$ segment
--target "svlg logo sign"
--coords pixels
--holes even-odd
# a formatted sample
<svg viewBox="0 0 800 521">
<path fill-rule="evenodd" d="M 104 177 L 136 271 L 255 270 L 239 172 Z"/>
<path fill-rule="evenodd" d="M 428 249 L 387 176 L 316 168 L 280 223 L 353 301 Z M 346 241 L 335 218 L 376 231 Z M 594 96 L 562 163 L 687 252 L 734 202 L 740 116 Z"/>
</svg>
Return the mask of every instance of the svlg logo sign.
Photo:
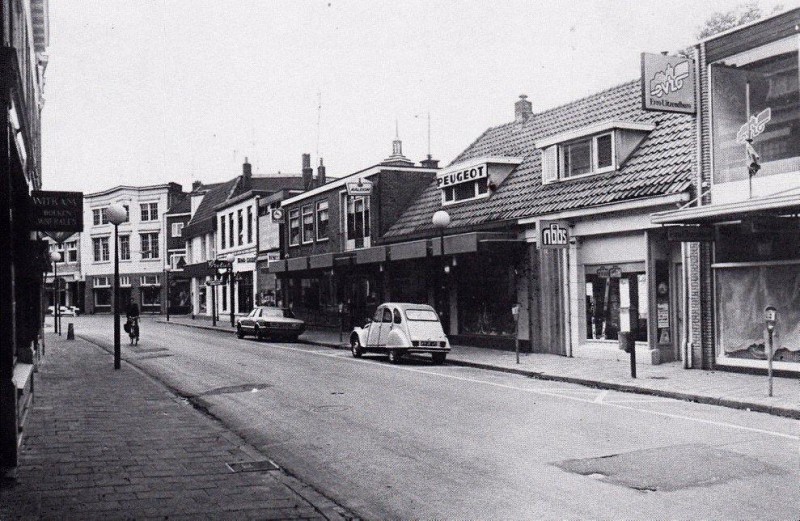
<svg viewBox="0 0 800 521">
<path fill-rule="evenodd" d="M 539 245 L 540 249 L 558 249 L 567 248 L 569 244 L 569 230 L 567 221 L 551 221 L 541 220 L 540 224 Z"/>
</svg>

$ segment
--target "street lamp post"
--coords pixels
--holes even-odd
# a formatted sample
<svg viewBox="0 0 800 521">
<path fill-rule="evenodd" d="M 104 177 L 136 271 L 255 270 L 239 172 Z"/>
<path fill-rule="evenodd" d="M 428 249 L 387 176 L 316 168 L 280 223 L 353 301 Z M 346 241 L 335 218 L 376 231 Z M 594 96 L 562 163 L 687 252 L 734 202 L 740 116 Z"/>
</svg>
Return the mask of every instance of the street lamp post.
<svg viewBox="0 0 800 521">
<path fill-rule="evenodd" d="M 170 273 L 172 269 L 171 265 L 166 265 L 164 269 L 165 273 L 166 293 L 166 321 L 169 322 L 170 318 L 170 312 L 169 308 L 170 304 Z"/>
<path fill-rule="evenodd" d="M 229 290 L 229 297 L 230 319 L 231 327 L 235 327 L 234 314 L 234 296 L 233 265 L 235 258 L 234 254 L 231 253 L 226 256 L 228 274 Z"/>
<path fill-rule="evenodd" d="M 50 253 L 50 258 L 53 263 L 54 270 L 53 287 L 53 296 L 54 304 L 53 308 L 54 326 L 54 331 L 61 337 L 61 331 L 59 325 L 60 312 L 59 291 L 57 268 L 57 264 L 61 259 L 61 255 L 58 251 L 54 251 Z"/>
<path fill-rule="evenodd" d="M 442 263 L 442 269 L 445 273 L 447 269 L 446 266 L 444 246 L 444 230 L 450 225 L 451 219 L 449 213 L 443 210 L 438 210 L 432 217 L 432 223 L 440 232 L 440 252 Z M 438 284 L 438 292 L 440 301 L 445 306 L 444 300 L 443 289 L 444 284 Z M 440 273 L 439 277 L 443 277 L 444 275 Z M 448 321 L 448 331 L 449 329 L 449 319 Z"/>
<path fill-rule="evenodd" d="M 112 204 L 107 210 L 107 216 L 110 223 L 114 225 L 114 292 L 113 297 L 114 319 L 114 369 L 119 370 L 121 366 L 120 325 L 119 294 L 119 255 L 118 226 L 127 220 L 127 213 L 124 207 L 119 204 Z"/>
</svg>

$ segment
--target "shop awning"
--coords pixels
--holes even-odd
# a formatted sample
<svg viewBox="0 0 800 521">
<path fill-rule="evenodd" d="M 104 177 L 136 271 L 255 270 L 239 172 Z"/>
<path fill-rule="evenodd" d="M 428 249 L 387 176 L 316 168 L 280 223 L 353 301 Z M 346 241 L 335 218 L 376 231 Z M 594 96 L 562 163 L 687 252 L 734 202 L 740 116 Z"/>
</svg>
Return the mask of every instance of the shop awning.
<svg viewBox="0 0 800 521">
<path fill-rule="evenodd" d="M 324 254 L 313 255 L 308 257 L 309 261 L 309 265 L 311 269 L 329 268 L 333 266 L 333 262 L 334 256 L 332 253 L 328 253 Z"/>
<path fill-rule="evenodd" d="M 202 278 L 208 276 L 216 276 L 217 270 L 209 267 L 207 262 L 201 262 L 199 263 L 188 264 L 183 267 L 183 272 L 184 276 L 195 278 Z"/>
<path fill-rule="evenodd" d="M 304 257 L 291 258 L 287 260 L 287 271 L 300 271 L 308 269 L 308 256 L 302 256 Z"/>
<path fill-rule="evenodd" d="M 404 260 L 427 257 L 428 247 L 428 239 L 401 243 L 389 245 L 390 258 L 394 261 L 400 260 Z"/>
<path fill-rule="evenodd" d="M 385 262 L 387 259 L 387 246 L 378 246 L 360 250 L 356 250 L 356 264 L 364 264 Z"/>
<path fill-rule="evenodd" d="M 513 233 L 497 232 L 473 232 L 469 233 L 444 237 L 444 253 L 448 255 L 468 253 L 474 253 L 480 251 L 488 251 L 495 248 L 502 243 L 521 244 L 525 244 L 524 240 L 518 239 L 517 235 Z M 441 255 L 442 242 L 439 237 L 431 240 L 432 246 L 432 255 L 437 256 Z"/>
<path fill-rule="evenodd" d="M 287 262 L 284 260 L 275 260 L 269 262 L 268 267 L 269 273 L 287 272 Z"/>
<path fill-rule="evenodd" d="M 783 215 L 800 213 L 800 193 L 795 192 L 788 195 L 776 195 L 765 197 L 760 197 L 732 203 L 690 207 L 674 210 L 655 213 L 651 215 L 651 222 L 655 224 L 709 224 L 717 222 L 738 221 L 758 215 Z"/>
</svg>

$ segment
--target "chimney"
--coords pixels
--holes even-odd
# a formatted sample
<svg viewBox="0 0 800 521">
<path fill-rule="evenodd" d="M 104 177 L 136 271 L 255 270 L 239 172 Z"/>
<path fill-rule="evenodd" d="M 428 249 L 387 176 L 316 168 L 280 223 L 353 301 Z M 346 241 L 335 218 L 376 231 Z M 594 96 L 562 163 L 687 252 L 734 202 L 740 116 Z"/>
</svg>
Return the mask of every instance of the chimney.
<svg viewBox="0 0 800 521">
<path fill-rule="evenodd" d="M 310 165 L 310 154 L 302 154 L 302 177 L 304 190 L 310 190 L 312 186 L 313 169 Z"/>
<path fill-rule="evenodd" d="M 252 165 L 248 162 L 248 158 L 246 156 L 243 164 L 242 177 L 245 190 L 249 190 L 252 186 Z"/>
<path fill-rule="evenodd" d="M 323 163 L 323 159 L 321 157 L 317 172 L 317 186 L 323 186 L 326 182 L 326 169 Z"/>
<path fill-rule="evenodd" d="M 201 188 L 202 184 L 202 182 L 198 180 L 195 180 L 192 184 L 192 190 L 193 192 L 198 190 Z"/>
<path fill-rule="evenodd" d="M 527 121 L 532 115 L 532 103 L 527 100 L 527 95 L 522 94 L 524 95 L 520 95 L 520 99 L 515 103 L 515 122 L 519 123 L 523 123 Z"/>
<path fill-rule="evenodd" d="M 420 163 L 422 167 L 435 169 L 439 168 L 438 166 L 439 160 L 433 160 L 431 154 L 428 154 L 426 159 L 421 161 Z"/>
</svg>

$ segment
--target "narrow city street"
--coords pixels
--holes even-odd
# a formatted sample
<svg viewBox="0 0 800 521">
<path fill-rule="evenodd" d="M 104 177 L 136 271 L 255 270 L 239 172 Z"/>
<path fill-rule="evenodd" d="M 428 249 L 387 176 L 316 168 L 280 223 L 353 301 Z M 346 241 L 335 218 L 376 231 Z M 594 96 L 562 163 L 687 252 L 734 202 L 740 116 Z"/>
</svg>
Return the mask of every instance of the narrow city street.
<svg viewBox="0 0 800 521">
<path fill-rule="evenodd" d="M 235 335 L 154 322 L 143 319 L 141 342 L 132 348 L 123 333 L 123 372 L 134 364 L 213 416 L 290 473 L 364 519 L 399 519 L 664 518 L 743 519 L 792 519 L 798 516 L 797 504 L 792 499 L 800 474 L 798 421 L 758 413 L 537 380 L 504 373 L 411 360 L 393 366 L 377 355 L 354 360 L 348 351 L 306 344 L 235 339 Z M 77 335 L 109 350 L 112 346 L 112 318 L 107 315 L 71 317 Z"/>
</svg>

